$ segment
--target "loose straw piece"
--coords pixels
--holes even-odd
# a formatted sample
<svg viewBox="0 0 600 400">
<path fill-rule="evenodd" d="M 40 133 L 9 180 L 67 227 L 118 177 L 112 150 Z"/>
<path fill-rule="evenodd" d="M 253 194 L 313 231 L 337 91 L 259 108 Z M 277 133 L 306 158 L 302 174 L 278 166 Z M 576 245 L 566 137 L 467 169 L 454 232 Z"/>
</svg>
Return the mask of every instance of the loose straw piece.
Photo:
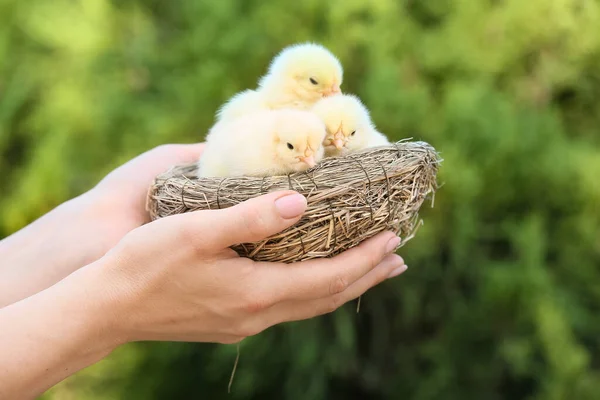
<svg viewBox="0 0 600 400">
<path fill-rule="evenodd" d="M 233 368 L 230 378 L 228 386 L 228 393 L 231 393 L 231 389 L 233 381 L 237 367 L 239 361 L 240 353 L 240 342 L 238 342 L 236 347 L 237 351 L 236 357 Z"/>
</svg>

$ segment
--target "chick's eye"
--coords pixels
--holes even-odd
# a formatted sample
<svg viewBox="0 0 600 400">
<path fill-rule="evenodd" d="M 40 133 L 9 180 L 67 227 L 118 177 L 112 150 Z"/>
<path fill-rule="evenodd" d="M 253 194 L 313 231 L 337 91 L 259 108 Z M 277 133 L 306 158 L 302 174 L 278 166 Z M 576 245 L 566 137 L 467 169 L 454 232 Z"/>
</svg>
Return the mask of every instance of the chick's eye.
<svg viewBox="0 0 600 400">
<path fill-rule="evenodd" d="M 310 80 L 310 81 L 313 85 L 317 85 L 318 83 L 316 79 L 315 81 L 315 79 L 311 77 Z"/>
<path fill-rule="evenodd" d="M 354 136 L 356 132 L 357 131 L 353 131 L 351 134 L 351 136 Z"/>
<path fill-rule="evenodd" d="M 293 150 L 294 148 L 294 147 L 291 143 L 287 143 L 287 145 L 288 149 Z"/>
</svg>

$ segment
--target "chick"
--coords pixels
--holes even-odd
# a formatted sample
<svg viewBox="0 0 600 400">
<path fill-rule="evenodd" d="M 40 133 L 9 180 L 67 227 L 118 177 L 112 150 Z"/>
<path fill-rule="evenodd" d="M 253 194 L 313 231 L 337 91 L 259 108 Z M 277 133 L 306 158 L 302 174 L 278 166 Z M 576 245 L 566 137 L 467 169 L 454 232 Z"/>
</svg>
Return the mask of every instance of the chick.
<svg viewBox="0 0 600 400">
<path fill-rule="evenodd" d="M 259 79 L 258 86 L 255 90 L 245 90 L 235 95 L 217 111 L 217 121 L 228 120 L 262 109 L 294 108 L 299 109 L 308 109 L 321 98 L 341 93 L 340 85 L 343 79 L 343 71 L 341 63 L 331 52 L 321 45 L 310 43 L 303 43 L 286 47 L 273 58 L 266 74 Z"/>
<path fill-rule="evenodd" d="M 357 96 L 346 94 L 325 98 L 316 103 L 311 110 L 322 119 L 326 125 L 327 133 L 324 143 L 326 157 L 334 157 L 365 148 L 385 145 L 390 143 L 385 135 L 378 131 L 372 121 L 368 110 Z"/>
<path fill-rule="evenodd" d="M 324 156 L 323 142 L 326 133 L 324 123 L 314 114 L 308 111 L 288 109 L 264 110 L 229 121 L 219 122 L 212 128 L 206 138 L 206 146 L 198 163 L 199 177 L 255 176 L 284 175 L 291 172 L 302 171 L 315 166 Z"/>
</svg>

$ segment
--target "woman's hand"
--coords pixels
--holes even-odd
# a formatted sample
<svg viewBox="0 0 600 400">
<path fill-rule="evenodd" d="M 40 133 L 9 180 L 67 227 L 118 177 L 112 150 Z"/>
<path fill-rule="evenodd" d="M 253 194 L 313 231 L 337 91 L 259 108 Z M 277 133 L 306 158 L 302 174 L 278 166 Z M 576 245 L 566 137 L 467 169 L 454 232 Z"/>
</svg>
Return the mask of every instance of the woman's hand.
<svg viewBox="0 0 600 400">
<path fill-rule="evenodd" d="M 406 270 L 403 259 L 393 253 L 400 241 L 393 233 L 383 233 L 333 258 L 307 261 L 293 264 L 259 263 L 240 257 L 228 247 L 234 244 L 261 240 L 296 223 L 306 208 L 306 199 L 293 192 L 272 193 L 223 210 L 199 211 L 169 217 L 135 228 L 144 222 L 144 214 L 135 215 L 143 206 L 144 196 L 136 196 L 146 184 L 140 184 L 121 200 L 134 199 L 129 204 L 130 224 L 123 224 L 122 240 L 103 257 L 57 282 L 51 280 L 77 266 L 48 272 L 48 257 L 42 257 L 39 247 L 47 241 L 66 244 L 67 248 L 58 248 L 59 253 L 72 254 L 93 237 L 72 229 L 65 237 L 52 230 L 54 223 L 69 225 L 57 214 L 39 222 L 32 239 L 28 233 L 21 236 L 33 241 L 23 250 L 37 255 L 37 263 L 20 265 L 13 271 L 13 282 L 0 281 L 14 298 L 13 286 L 23 285 L 16 291 L 22 299 L 0 309 L 0 370 L 0 398 L 34 398 L 53 385 L 77 371 L 102 359 L 122 343 L 144 340 L 194 341 L 232 343 L 281 322 L 304 319 L 332 311 L 384 280 L 398 275 Z M 124 167 L 98 186 L 98 190 L 115 191 L 108 199 L 123 193 L 129 185 L 136 186 L 127 178 L 136 170 Z M 40 280 L 34 268 L 39 264 L 42 276 Z"/>
<path fill-rule="evenodd" d="M 391 233 L 383 233 L 336 257 L 290 264 L 258 263 L 239 256 L 228 247 L 236 243 L 260 240 L 293 225 L 305 210 L 306 200 L 293 192 L 278 192 L 259 197 L 227 209 L 195 212 L 168 217 L 142 226 L 127 234 L 114 249 L 97 261 L 79 270 L 47 289 L 0 309 L 0 385 L 0 398 L 35 398 L 48 388 L 77 371 L 102 359 L 123 342 L 146 340 L 193 341 L 231 343 L 281 322 L 304 319 L 332 311 L 385 279 L 398 275 L 406 270 L 403 259 L 393 253 L 400 240 Z"/>
<path fill-rule="evenodd" d="M 114 331 L 119 334 L 118 342 L 145 340 L 193 341 L 230 343 L 255 334 L 279 322 L 304 319 L 332 311 L 348 301 L 356 298 L 373 286 L 404 271 L 406 267 L 401 257 L 393 253 L 400 241 L 393 233 L 383 233 L 334 258 L 307 261 L 291 264 L 261 263 L 240 257 L 228 247 L 237 243 L 259 241 L 296 223 L 306 208 L 306 198 L 294 192 L 278 192 L 259 197 L 224 210 L 202 211 L 167 217 L 134 230 L 88 272 L 99 277 L 98 288 L 110 288 L 110 296 L 115 300 L 111 310 L 114 316 Z"/>
<path fill-rule="evenodd" d="M 151 150 L 135 158 L 113 171 L 91 190 L 61 205 L 27 227 L 0 242 L 0 308 L 29 296 L 51 286 L 76 270 L 98 259 L 121 240 L 125 234 L 149 221 L 145 206 L 148 189 L 155 176 L 176 164 L 191 163 L 198 160 L 204 146 L 202 143 L 191 145 L 164 145 Z"/>
<path fill-rule="evenodd" d="M 157 175 L 176 165 L 197 162 L 204 148 L 204 143 L 187 145 L 171 144 L 159 146 L 127 162 L 110 173 L 91 191 L 94 198 L 106 208 L 110 208 L 111 212 L 110 218 L 113 223 L 122 223 L 121 232 L 127 232 L 149 221 L 149 216 L 145 209 L 146 199 L 149 187 Z M 123 235 L 117 235 L 119 241 Z"/>
<path fill-rule="evenodd" d="M 93 223 L 90 228 L 96 231 L 100 230 L 101 235 L 97 235 L 90 241 L 96 244 L 91 250 L 88 263 L 101 257 L 130 231 L 150 221 L 149 216 L 145 208 L 148 191 L 150 186 L 157 175 L 176 165 L 197 162 L 204 148 L 204 143 L 187 145 L 170 144 L 159 146 L 138 156 L 112 171 L 90 191 L 86 193 L 89 213 L 95 213 L 97 217 L 89 216 Z"/>
</svg>

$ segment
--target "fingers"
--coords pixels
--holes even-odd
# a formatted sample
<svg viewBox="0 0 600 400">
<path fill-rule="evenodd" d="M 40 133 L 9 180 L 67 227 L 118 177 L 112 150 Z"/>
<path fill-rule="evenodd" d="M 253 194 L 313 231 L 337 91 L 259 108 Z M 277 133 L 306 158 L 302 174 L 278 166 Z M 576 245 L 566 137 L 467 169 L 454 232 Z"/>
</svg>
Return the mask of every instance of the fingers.
<svg viewBox="0 0 600 400">
<path fill-rule="evenodd" d="M 321 298 L 341 293 L 380 264 L 385 257 L 396 249 L 401 240 L 392 232 L 384 232 L 333 258 L 308 261 L 290 264 L 257 263 L 256 268 L 255 285 L 260 288 L 260 292 L 273 294 L 272 302 L 291 300 L 301 300 Z M 403 262 L 402 258 L 398 257 L 399 267 Z"/>
<path fill-rule="evenodd" d="M 306 209 L 307 205 L 306 198 L 294 191 L 282 191 L 272 193 L 251 199 L 232 207 L 223 210 L 201 211 L 190 214 L 195 214 L 194 218 L 186 217 L 188 221 L 201 236 L 199 238 L 202 242 L 202 247 L 209 251 L 217 251 L 230 246 L 241 243 L 259 241 L 282 231 L 297 222 Z"/>
<path fill-rule="evenodd" d="M 190 163 L 198 161 L 205 147 L 205 143 L 195 143 L 193 144 L 180 144 L 166 145 L 164 150 L 164 159 L 165 164 L 172 163 Z"/>
<path fill-rule="evenodd" d="M 204 142 L 195 144 L 171 144 L 159 146 L 144 153 L 130 162 L 135 165 L 136 170 L 142 168 L 147 171 L 152 175 L 156 175 L 175 165 L 197 162 L 205 146 Z"/>
<path fill-rule="evenodd" d="M 407 268 L 402 259 L 395 254 L 391 254 L 384 259 L 381 264 L 357 281 L 346 290 L 340 293 L 326 298 L 309 301 L 302 305 L 297 305 L 295 315 L 287 315 L 282 312 L 283 321 L 287 320 L 289 321 L 305 319 L 335 311 L 344 304 L 359 297 L 371 288 L 379 284 L 389 278 L 392 273 L 400 270 L 402 274 Z"/>
<path fill-rule="evenodd" d="M 347 302 L 357 298 L 373 287 L 387 279 L 400 274 L 406 271 L 406 266 L 401 257 L 395 254 L 390 254 L 385 257 L 380 264 L 365 275 L 356 281 L 345 290 L 337 294 L 318 299 L 314 299 L 307 301 L 289 301 L 277 304 L 269 309 L 265 310 L 263 314 L 256 317 L 260 320 L 257 323 L 268 327 L 283 322 L 303 320 L 320 315 L 332 312 Z"/>
<path fill-rule="evenodd" d="M 197 144 L 169 144 L 156 147 L 136 157 L 112 171 L 100 182 L 98 186 L 107 185 L 111 186 L 118 185 L 120 191 L 124 191 L 133 192 L 137 202 L 139 197 L 144 196 L 151 181 L 159 174 L 164 172 L 171 167 L 180 164 L 192 163 L 198 160 L 204 148 L 204 143 Z"/>
</svg>

